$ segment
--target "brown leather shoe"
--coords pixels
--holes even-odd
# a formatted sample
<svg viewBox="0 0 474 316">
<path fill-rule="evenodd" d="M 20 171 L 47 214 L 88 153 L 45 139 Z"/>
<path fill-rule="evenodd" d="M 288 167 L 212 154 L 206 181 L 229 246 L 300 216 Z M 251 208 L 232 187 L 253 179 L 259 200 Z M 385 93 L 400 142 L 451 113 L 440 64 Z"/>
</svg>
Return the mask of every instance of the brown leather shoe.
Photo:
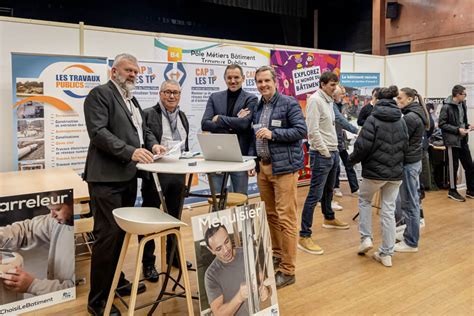
<svg viewBox="0 0 474 316">
<path fill-rule="evenodd" d="M 279 289 L 289 285 L 294 284 L 296 280 L 295 277 L 295 275 L 287 275 L 280 271 L 279 271 L 275 274 L 276 288 Z"/>
</svg>

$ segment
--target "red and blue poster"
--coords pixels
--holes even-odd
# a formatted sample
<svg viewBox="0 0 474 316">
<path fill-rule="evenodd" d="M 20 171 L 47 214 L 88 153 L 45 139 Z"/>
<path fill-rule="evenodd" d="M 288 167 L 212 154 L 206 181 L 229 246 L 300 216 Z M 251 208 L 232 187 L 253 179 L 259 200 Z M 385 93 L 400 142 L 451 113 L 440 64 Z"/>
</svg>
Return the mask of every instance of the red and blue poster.
<svg viewBox="0 0 474 316">
<path fill-rule="evenodd" d="M 338 76 L 340 75 L 341 57 L 339 54 L 322 54 L 310 52 L 304 52 L 280 50 L 272 50 L 270 62 L 272 67 L 276 70 L 278 91 L 283 94 L 297 98 L 304 111 L 306 103 L 306 99 L 319 88 L 319 79 L 322 73 L 329 71 L 335 72 Z"/>
</svg>

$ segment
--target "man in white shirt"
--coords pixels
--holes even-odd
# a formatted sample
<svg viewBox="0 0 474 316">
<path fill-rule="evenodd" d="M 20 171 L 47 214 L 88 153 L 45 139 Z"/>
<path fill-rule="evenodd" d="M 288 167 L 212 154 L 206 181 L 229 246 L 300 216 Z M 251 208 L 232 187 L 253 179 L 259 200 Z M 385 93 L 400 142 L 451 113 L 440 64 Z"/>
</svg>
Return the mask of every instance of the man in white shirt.
<svg viewBox="0 0 474 316">
<path fill-rule="evenodd" d="M 337 86 L 338 80 L 337 75 L 331 72 L 326 72 L 321 75 L 319 84 L 321 88 L 313 94 L 308 100 L 306 108 L 306 121 L 308 129 L 308 138 L 310 146 L 311 177 L 310 188 L 303 208 L 300 235 L 298 243 L 298 248 L 303 251 L 313 254 L 323 254 L 324 250 L 311 239 L 314 209 L 317 203 L 321 201 L 321 207 L 324 218 L 323 227 L 330 229 L 348 229 L 349 225 L 336 219 L 334 212 L 331 207 L 334 186 L 336 177 L 337 167 L 339 163 L 338 142 L 335 124 L 335 114 L 333 108 L 333 100 L 332 96 Z"/>
</svg>

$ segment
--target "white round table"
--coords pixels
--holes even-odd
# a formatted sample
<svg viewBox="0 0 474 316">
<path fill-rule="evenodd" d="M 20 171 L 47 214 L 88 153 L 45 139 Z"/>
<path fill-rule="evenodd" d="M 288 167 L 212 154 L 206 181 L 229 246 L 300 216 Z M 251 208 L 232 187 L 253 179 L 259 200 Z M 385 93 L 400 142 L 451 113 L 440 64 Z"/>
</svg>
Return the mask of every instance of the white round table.
<svg viewBox="0 0 474 316">
<path fill-rule="evenodd" d="M 182 199 L 189 196 L 211 197 L 213 201 L 213 211 L 216 211 L 225 207 L 226 185 L 229 172 L 249 171 L 255 168 L 255 160 L 252 159 L 242 162 L 216 161 L 206 160 L 199 158 L 172 160 L 165 157 L 155 162 L 148 164 L 137 164 L 137 168 L 140 170 L 151 172 L 153 176 L 158 192 L 163 210 L 167 212 L 166 205 L 157 174 L 159 173 L 176 174 L 190 174 L 190 177 Z M 211 196 L 191 193 L 190 190 L 193 173 L 206 173 L 208 177 Z M 216 191 L 213 184 L 212 178 L 212 174 L 217 172 L 224 173 L 224 181 L 221 190 L 219 203 L 217 202 Z"/>
</svg>

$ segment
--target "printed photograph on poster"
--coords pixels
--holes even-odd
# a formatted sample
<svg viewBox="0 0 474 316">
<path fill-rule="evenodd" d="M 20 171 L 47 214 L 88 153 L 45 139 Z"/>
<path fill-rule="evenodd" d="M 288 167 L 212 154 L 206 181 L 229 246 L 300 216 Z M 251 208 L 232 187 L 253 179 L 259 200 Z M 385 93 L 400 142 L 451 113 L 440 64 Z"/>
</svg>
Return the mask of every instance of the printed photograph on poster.
<svg viewBox="0 0 474 316">
<path fill-rule="evenodd" d="M 344 100 L 343 114 L 350 120 L 357 119 L 362 108 L 372 102 L 372 91 L 376 88 L 380 87 L 380 73 L 341 73 L 340 80 L 340 84 L 345 88 L 346 92 Z"/>
<path fill-rule="evenodd" d="M 200 306 L 200 315 L 218 315 L 223 304 L 233 304 L 235 312 L 227 315 L 279 315 L 273 266 L 271 240 L 263 202 L 253 204 L 228 209 L 199 216 L 192 217 L 193 237 L 197 262 L 197 272 Z"/>
<path fill-rule="evenodd" d="M 440 97 L 425 97 L 424 100 L 425 104 L 435 123 L 435 129 L 439 128 L 438 127 L 438 121 L 440 112 L 444 102 L 446 98 Z"/>
<path fill-rule="evenodd" d="M 19 96 L 28 96 L 43 95 L 44 91 L 44 82 L 42 81 L 38 78 L 16 78 L 16 95 Z"/>
<path fill-rule="evenodd" d="M 45 307 L 55 303 L 75 298 L 75 253 L 73 207 L 73 189 L 0 197 L 0 314 L 17 314 Z"/>
<path fill-rule="evenodd" d="M 18 120 L 17 125 L 17 137 L 19 141 L 22 141 L 38 139 L 44 139 L 44 119 L 38 119 L 36 120 Z"/>
<path fill-rule="evenodd" d="M 26 141 L 18 141 L 18 161 L 44 160 L 45 156 L 45 151 L 44 140 L 30 140 Z"/>
<path fill-rule="evenodd" d="M 44 161 L 30 161 L 24 162 L 20 161 L 18 165 L 18 170 L 22 171 L 25 170 L 32 170 L 43 169 L 45 168 L 45 164 Z"/>
<path fill-rule="evenodd" d="M 17 118 L 20 119 L 27 119 L 44 118 L 44 103 L 40 102 L 30 101 L 20 105 L 17 109 Z"/>
</svg>

